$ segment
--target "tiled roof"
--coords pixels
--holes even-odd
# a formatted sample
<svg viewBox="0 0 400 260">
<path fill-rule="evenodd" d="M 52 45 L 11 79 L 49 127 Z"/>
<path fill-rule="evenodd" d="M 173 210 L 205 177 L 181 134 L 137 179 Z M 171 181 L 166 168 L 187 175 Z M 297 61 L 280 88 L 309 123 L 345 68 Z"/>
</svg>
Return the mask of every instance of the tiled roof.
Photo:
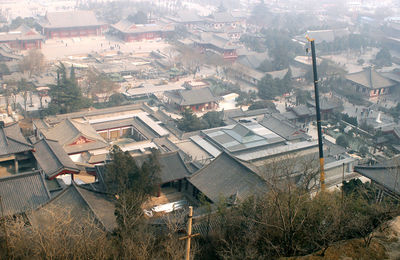
<svg viewBox="0 0 400 260">
<path fill-rule="evenodd" d="M 0 195 L 2 202 L 4 210 L 4 215 L 9 216 L 25 212 L 36 208 L 50 200 L 50 195 L 45 183 L 44 176 L 38 171 L 28 173 L 18 174 L 4 178 L 0 178 Z"/>
<path fill-rule="evenodd" d="M 329 43 L 334 41 L 335 39 L 340 38 L 346 36 L 350 34 L 349 30 L 347 28 L 343 28 L 341 29 L 319 30 L 311 31 L 310 30 L 306 32 L 306 36 L 307 35 L 311 38 L 315 39 L 316 44 L 323 42 L 325 42 Z M 304 38 L 306 37 L 301 37 Z"/>
<path fill-rule="evenodd" d="M 259 68 L 262 62 L 268 58 L 268 53 L 259 53 L 251 52 L 246 55 L 242 56 L 237 59 L 237 62 L 247 67 L 251 68 L 255 70 Z"/>
<path fill-rule="evenodd" d="M 30 28 L 24 24 L 22 24 L 22 25 L 15 29 L 15 30 L 8 32 L 1 32 L 0 35 L 0 42 L 5 42 L 21 40 L 40 40 L 44 39 L 44 38 L 41 34 L 34 30 L 35 29 Z"/>
<path fill-rule="evenodd" d="M 59 143 L 64 149 L 68 154 L 91 150 L 104 148 L 108 146 L 108 144 L 93 128 L 89 123 L 80 123 L 70 119 L 66 119 L 54 127 L 50 129 L 42 131 L 44 136 L 48 139 L 54 140 L 59 142 Z M 81 144 L 71 145 L 74 141 L 81 137 L 82 136 L 90 140 L 90 142 Z"/>
<path fill-rule="evenodd" d="M 279 114 L 269 114 L 264 117 L 260 124 L 267 128 L 286 139 L 286 140 L 290 141 L 303 139 L 303 140 L 307 139 L 307 136 L 302 129 L 300 129 L 285 119 L 284 117 Z"/>
<path fill-rule="evenodd" d="M 130 105 L 120 106 L 100 109 L 95 109 L 91 108 L 85 111 L 73 112 L 74 113 L 63 114 L 52 116 L 46 117 L 46 122 L 47 122 L 52 125 L 60 122 L 64 120 L 64 119 L 71 118 L 71 119 L 88 117 L 93 116 L 97 116 L 110 114 L 115 113 L 120 113 L 129 111 L 134 110 L 143 110 L 144 106 L 141 104 L 134 104 Z"/>
<path fill-rule="evenodd" d="M 338 100 L 334 100 L 323 97 L 323 98 L 320 99 L 320 109 L 323 110 L 329 110 L 337 108 L 341 105 Z M 315 107 L 315 100 L 312 100 L 307 102 L 310 106 Z"/>
<path fill-rule="evenodd" d="M 113 28 L 123 33 L 130 34 L 140 33 L 153 32 L 171 32 L 175 30 L 174 26 L 170 25 L 147 24 L 136 24 L 127 20 L 128 19 L 124 19 L 113 25 L 111 25 Z"/>
<path fill-rule="evenodd" d="M 217 102 L 219 99 L 212 94 L 211 90 L 207 87 L 205 88 L 194 89 L 188 90 L 184 90 L 178 91 L 179 96 L 177 101 L 176 101 L 179 105 L 183 106 L 190 105 L 202 104 L 212 102 Z"/>
<path fill-rule="evenodd" d="M 44 172 L 48 178 L 52 178 L 56 176 L 64 170 L 66 170 L 74 172 L 79 173 L 80 171 L 57 141 L 43 139 L 34 144 L 34 150 L 33 154 L 38 163 L 40 167 Z"/>
<path fill-rule="evenodd" d="M 353 73 L 346 75 L 346 79 L 350 81 L 358 84 L 370 89 L 384 88 L 389 87 L 396 85 L 396 83 L 392 80 L 383 76 L 374 69 L 370 67 L 369 67 L 360 72 L 354 73 Z"/>
<path fill-rule="evenodd" d="M 26 140 L 23 136 L 21 132 L 20 128 L 17 123 L 11 125 L 0 128 L 0 156 L 5 155 L 9 155 L 23 152 L 28 151 L 32 149 L 32 147 Z"/>
<path fill-rule="evenodd" d="M 161 183 L 167 183 L 176 180 L 183 179 L 186 177 L 190 176 L 190 172 L 186 166 L 179 152 L 169 152 L 171 153 L 166 153 L 158 155 L 158 159 L 161 169 L 160 173 Z M 139 157 L 135 157 L 135 159 L 140 166 L 149 156 L 141 156 Z"/>
<path fill-rule="evenodd" d="M 67 28 L 80 27 L 99 26 L 105 24 L 98 21 L 93 11 L 74 10 L 76 11 L 53 12 L 46 13 L 45 19 L 39 22 L 42 27 L 47 28 Z"/>
<path fill-rule="evenodd" d="M 354 171 L 362 175 L 383 186 L 390 191 L 400 196 L 400 169 L 399 165 L 388 163 L 384 164 L 372 166 L 355 166 Z"/>
<path fill-rule="evenodd" d="M 226 153 L 222 153 L 209 164 L 200 170 L 188 179 L 191 184 L 192 184 L 201 192 L 213 202 L 217 202 L 221 199 L 235 196 L 240 199 L 244 199 L 252 195 L 267 191 L 266 183 L 254 172 Z"/>
<path fill-rule="evenodd" d="M 209 19 L 209 21 L 217 23 L 230 23 L 239 21 L 239 19 L 235 17 L 234 17 L 228 12 L 215 12 L 217 13 L 213 13 Z"/>
<path fill-rule="evenodd" d="M 312 110 L 305 105 L 301 105 L 291 108 L 291 112 L 292 110 L 296 115 L 300 117 L 309 116 L 313 116 L 314 114 Z"/>
<path fill-rule="evenodd" d="M 73 222 L 79 225 L 83 218 L 84 219 L 90 217 L 94 218 L 101 227 L 108 231 L 114 230 L 117 226 L 116 218 L 114 214 L 115 210 L 114 203 L 103 193 L 95 192 L 87 190 L 78 186 L 73 182 L 70 186 L 60 193 L 45 205 L 33 212 L 28 217 L 32 225 L 39 226 L 46 225 L 47 221 L 52 221 L 50 212 L 59 208 L 68 210 L 71 215 Z"/>
<path fill-rule="evenodd" d="M 209 44 L 214 46 L 220 49 L 227 50 L 236 50 L 239 46 L 231 42 L 230 39 L 225 38 L 220 36 L 213 33 L 205 32 L 204 32 L 199 35 L 199 38 L 195 38 L 192 40 L 196 42 L 199 44 Z"/>
</svg>

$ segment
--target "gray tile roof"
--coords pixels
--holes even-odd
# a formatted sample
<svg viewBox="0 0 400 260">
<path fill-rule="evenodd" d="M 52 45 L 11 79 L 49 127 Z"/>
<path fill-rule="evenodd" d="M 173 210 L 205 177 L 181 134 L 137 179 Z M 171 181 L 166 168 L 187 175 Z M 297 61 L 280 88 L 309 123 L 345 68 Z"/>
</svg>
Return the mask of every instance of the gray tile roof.
<svg viewBox="0 0 400 260">
<path fill-rule="evenodd" d="M 325 42 L 329 43 L 334 41 L 335 39 L 340 38 L 346 36 L 350 34 L 349 30 L 347 28 L 344 28 L 340 29 L 320 30 L 310 31 L 310 30 L 306 32 L 306 36 L 307 34 L 310 38 L 314 38 L 317 44 L 325 41 Z M 304 38 L 306 37 L 301 37 Z"/>
<path fill-rule="evenodd" d="M 183 179 L 186 177 L 190 176 L 191 173 L 185 164 L 179 152 L 171 152 L 169 153 L 159 154 L 158 157 L 161 169 L 160 173 L 161 183 L 167 183 L 176 180 Z M 139 157 L 135 157 L 136 162 L 137 160 L 138 165 L 142 165 L 144 161 L 149 157 L 147 156 L 141 156 Z"/>
<path fill-rule="evenodd" d="M 206 88 L 195 89 L 187 90 L 183 90 L 178 92 L 180 97 L 178 101 L 178 104 L 183 106 L 190 105 L 202 104 L 212 102 L 216 102 L 220 99 L 219 98 L 214 96 L 210 89 L 211 88 L 206 87 Z"/>
<path fill-rule="evenodd" d="M 0 33 L 0 42 L 5 42 L 23 40 L 40 40 L 44 39 L 44 37 L 36 31 L 33 29 L 23 24 L 22 25 L 15 29 L 15 30 L 8 32 L 4 32 Z"/>
<path fill-rule="evenodd" d="M 50 200 L 50 195 L 45 182 L 44 177 L 38 170 L 34 172 L 19 174 L 3 178 L 0 178 L 0 194 L 4 210 L 4 215 L 9 216 L 22 213 L 36 208 Z"/>
<path fill-rule="evenodd" d="M 65 170 L 71 172 L 79 173 L 80 171 L 61 146 L 57 141 L 43 139 L 34 144 L 34 150 L 33 154 L 37 162 L 49 179 L 53 178 Z"/>
<path fill-rule="evenodd" d="M 332 99 L 329 99 L 325 97 L 324 97 L 320 99 L 320 108 L 322 111 L 327 110 L 331 110 L 337 108 L 339 108 L 341 104 L 340 103 L 339 101 L 336 101 Z M 315 100 L 311 100 L 307 101 L 307 104 L 313 107 L 315 107 Z"/>
<path fill-rule="evenodd" d="M 305 105 L 301 105 L 291 108 L 291 111 L 295 114 L 300 117 L 304 117 L 313 116 L 315 114 L 310 108 Z"/>
<path fill-rule="evenodd" d="M 54 29 L 55 28 L 63 28 L 84 27 L 99 26 L 105 24 L 98 21 L 93 11 L 74 10 L 76 11 L 52 12 L 47 12 L 44 20 L 40 21 L 39 23 L 42 27 Z"/>
<path fill-rule="evenodd" d="M 110 26 L 123 33 L 128 34 L 142 33 L 153 32 L 171 32 L 175 30 L 174 26 L 170 25 L 145 24 L 136 24 L 127 20 L 128 19 L 124 19 L 113 25 Z"/>
<path fill-rule="evenodd" d="M 200 22 L 204 20 L 200 17 L 199 17 L 197 13 L 193 11 L 181 10 L 177 12 L 177 18 L 176 20 L 177 22 L 186 23 Z"/>
<path fill-rule="evenodd" d="M 230 23 L 239 21 L 241 19 L 235 18 L 237 17 L 232 16 L 232 14 L 228 12 L 216 12 L 215 14 L 214 12 L 208 20 L 211 22 L 220 23 Z"/>
<path fill-rule="evenodd" d="M 244 199 L 252 195 L 267 191 L 267 184 L 257 174 L 226 153 L 222 153 L 209 164 L 200 170 L 188 179 L 191 184 L 192 184 L 207 197 L 213 202 L 217 202 L 223 198 L 228 198 L 235 196 L 240 199 Z"/>
<path fill-rule="evenodd" d="M 304 140 L 308 139 L 308 137 L 304 132 L 302 129 L 300 129 L 288 121 L 284 117 L 279 114 L 269 114 L 271 115 L 266 115 L 260 123 L 260 124 L 274 132 L 289 141 L 298 140 Z"/>
<path fill-rule="evenodd" d="M 388 164 L 389 165 L 381 164 L 383 165 L 367 166 L 355 166 L 354 171 L 364 176 L 381 185 L 390 191 L 400 196 L 400 168 L 398 165 L 394 165 Z"/>
<path fill-rule="evenodd" d="M 197 43 L 200 44 L 209 44 L 223 50 L 235 50 L 239 48 L 239 46 L 228 39 L 224 37 L 221 37 L 221 35 L 217 35 L 213 33 L 205 32 L 204 32 L 200 34 L 198 38 L 193 38 L 192 40 Z"/>
<path fill-rule="evenodd" d="M 259 71 L 250 67 L 248 67 L 240 63 L 235 62 L 231 67 L 230 69 L 237 73 L 244 74 L 250 77 L 259 81 L 266 75 L 266 73 Z"/>
<path fill-rule="evenodd" d="M 114 230 L 117 226 L 116 219 L 114 214 L 115 210 L 115 205 L 104 193 L 94 192 L 81 188 L 74 183 L 72 183 L 69 187 L 64 190 L 42 207 L 31 213 L 28 217 L 32 225 L 39 226 L 46 225 L 47 221 L 51 221 L 51 211 L 60 208 L 68 210 L 73 218 L 72 221 L 78 225 L 79 225 L 82 219 L 88 218 L 94 218 L 101 227 L 108 231 Z"/>
<path fill-rule="evenodd" d="M 397 83 L 390 79 L 383 76 L 374 69 L 370 67 L 369 67 L 360 72 L 353 73 L 349 74 L 346 75 L 346 79 L 352 82 L 363 86 L 370 89 L 385 88 L 390 87 L 396 85 L 396 84 Z"/>
<path fill-rule="evenodd" d="M 14 124 L 0 128 L 0 156 L 9 155 L 15 154 L 32 150 L 32 147 L 26 140 L 23 136 L 21 132 L 21 130 L 17 123 L 14 123 Z"/>
<path fill-rule="evenodd" d="M 108 143 L 97 133 L 89 123 L 80 123 L 70 119 L 66 119 L 54 127 L 50 129 L 42 131 L 43 135 L 48 139 L 54 140 L 59 142 L 59 143 L 68 154 L 75 153 L 103 148 L 108 147 Z M 69 145 L 81 137 L 89 139 L 90 141 L 86 143 L 71 145 Z"/>
<path fill-rule="evenodd" d="M 234 125 L 206 130 L 201 130 L 202 134 L 214 144 L 217 144 L 220 148 L 230 152 L 242 152 L 246 150 L 249 150 L 271 145 L 281 143 L 286 140 L 275 133 L 261 125 L 257 123 L 239 123 Z"/>
<path fill-rule="evenodd" d="M 107 115 L 108 114 L 120 112 L 124 112 L 132 110 L 139 110 L 137 109 L 145 110 L 146 107 L 144 105 L 139 103 L 140 104 L 135 104 L 122 106 L 112 107 L 100 109 L 95 109 L 91 108 L 85 111 L 75 112 L 66 114 L 62 114 L 53 116 L 46 117 L 46 122 L 50 124 L 51 125 L 53 125 L 62 121 L 68 118 L 72 119 L 88 117 L 93 116 Z"/>
<path fill-rule="evenodd" d="M 247 67 L 251 68 L 255 70 L 259 68 L 262 62 L 268 58 L 268 54 L 267 52 L 263 53 L 258 53 L 253 52 L 249 53 L 247 55 L 241 56 L 237 59 L 237 62 Z"/>
</svg>

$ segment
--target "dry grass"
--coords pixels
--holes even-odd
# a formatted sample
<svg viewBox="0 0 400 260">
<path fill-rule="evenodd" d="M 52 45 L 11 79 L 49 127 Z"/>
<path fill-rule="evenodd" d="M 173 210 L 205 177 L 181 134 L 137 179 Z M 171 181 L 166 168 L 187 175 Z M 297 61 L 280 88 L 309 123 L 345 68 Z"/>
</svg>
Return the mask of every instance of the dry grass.
<svg viewBox="0 0 400 260">
<path fill-rule="evenodd" d="M 60 208 L 45 212 L 47 217 L 42 219 L 47 221 L 29 225 L 24 217 L 20 217 L 6 220 L 7 237 L 8 247 L 8 258 L 11 259 L 110 259 L 112 252 L 111 242 L 107 238 L 107 234 L 96 224 L 92 218 L 88 217 L 77 222 L 73 218 L 68 210 Z M 0 232 L 0 237 L 4 240 L 3 228 Z"/>
<path fill-rule="evenodd" d="M 305 256 L 285 258 L 280 259 L 295 260 L 317 260 L 321 259 L 330 260 L 353 259 L 372 260 L 388 259 L 386 252 L 386 248 L 377 240 L 373 240 L 368 248 L 365 247 L 365 242 L 361 239 L 351 239 L 353 240 L 344 241 L 336 244 L 327 249 L 324 256 L 319 256 L 320 252 L 315 253 L 311 255 Z"/>
</svg>

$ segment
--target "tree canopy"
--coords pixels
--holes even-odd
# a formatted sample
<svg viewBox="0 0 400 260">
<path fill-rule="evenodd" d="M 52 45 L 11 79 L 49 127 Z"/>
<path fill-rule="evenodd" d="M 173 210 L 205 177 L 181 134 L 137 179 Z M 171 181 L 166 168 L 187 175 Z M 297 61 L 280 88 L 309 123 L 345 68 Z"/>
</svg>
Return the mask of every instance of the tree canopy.
<svg viewBox="0 0 400 260">
<path fill-rule="evenodd" d="M 147 24 L 148 22 L 147 16 L 146 13 L 142 12 L 143 11 L 138 11 L 137 13 L 133 15 L 129 15 L 127 19 L 132 22 L 136 24 Z"/>
<path fill-rule="evenodd" d="M 265 99 L 273 99 L 278 96 L 282 95 L 291 91 L 292 90 L 291 77 L 290 69 L 283 79 L 273 78 L 272 77 L 272 76 L 268 74 L 264 77 L 262 79 L 257 86 L 258 90 L 258 94 L 260 98 Z"/>
<path fill-rule="evenodd" d="M 50 86 L 49 96 L 51 97 L 51 101 L 47 110 L 47 114 L 58 114 L 74 112 L 86 107 L 89 107 L 91 103 L 89 99 L 83 97 L 81 91 L 76 82 L 74 69 L 75 68 L 71 67 L 70 76 L 68 79 L 67 75 L 66 68 L 64 64 L 60 63 L 57 70 L 57 83 Z"/>
<path fill-rule="evenodd" d="M 204 129 L 217 127 L 225 125 L 223 121 L 223 112 L 213 111 L 208 112 L 205 114 L 200 118 L 195 115 L 191 109 L 188 108 L 184 110 L 182 114 L 182 118 L 177 121 L 177 125 L 179 129 L 186 132 L 190 132 Z"/>
<path fill-rule="evenodd" d="M 388 49 L 387 48 L 383 48 L 377 53 L 375 58 L 374 63 L 379 66 L 391 66 L 392 64 L 392 58 L 390 53 Z"/>
</svg>

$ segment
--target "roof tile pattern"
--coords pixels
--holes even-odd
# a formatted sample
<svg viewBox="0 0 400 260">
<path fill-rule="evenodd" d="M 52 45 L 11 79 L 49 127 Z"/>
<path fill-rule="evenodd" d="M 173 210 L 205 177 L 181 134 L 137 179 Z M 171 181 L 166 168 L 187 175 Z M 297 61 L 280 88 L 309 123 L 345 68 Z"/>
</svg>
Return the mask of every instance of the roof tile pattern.
<svg viewBox="0 0 400 260">
<path fill-rule="evenodd" d="M 254 172 L 226 153 L 222 153 L 208 165 L 201 169 L 191 177 L 189 178 L 189 182 L 191 183 L 214 203 L 223 198 L 229 198 L 236 195 L 240 199 L 245 199 L 251 195 L 266 191 L 268 191 L 265 182 Z"/>
<path fill-rule="evenodd" d="M 18 174 L 8 177 L 0 178 L 0 196 L 1 198 L 5 216 L 9 216 L 22 213 L 36 208 L 50 200 L 50 195 L 46 185 L 44 179 L 43 175 L 38 171 L 34 172 L 26 173 L 22 174 Z"/>
<path fill-rule="evenodd" d="M 96 17 L 93 11 L 74 10 L 76 11 L 54 12 L 48 12 L 45 17 L 45 20 L 39 23 L 45 28 L 65 28 L 82 27 L 99 26 L 104 24 L 99 22 Z"/>
<path fill-rule="evenodd" d="M 104 148 L 108 146 L 107 142 L 97 133 L 89 123 L 80 123 L 70 119 L 65 119 L 60 123 L 53 128 L 47 130 L 43 130 L 43 135 L 48 139 L 54 140 L 59 142 L 59 143 L 68 154 Z M 77 140 L 82 137 L 83 137 L 89 140 L 89 142 L 75 145 L 69 145 Z"/>
<path fill-rule="evenodd" d="M 28 151 L 32 149 L 32 147 L 26 140 L 23 136 L 21 132 L 21 130 L 17 123 L 11 125 L 0 128 L 0 156 L 9 155 L 10 155 L 23 152 Z"/>
<path fill-rule="evenodd" d="M 34 144 L 35 151 L 33 153 L 34 156 L 41 168 L 47 176 L 49 178 L 53 178 L 64 170 L 66 170 L 78 173 L 80 171 L 70 158 L 57 141 L 43 139 Z"/>
<path fill-rule="evenodd" d="M 363 70 L 363 71 L 346 75 L 346 79 L 350 81 L 363 86 L 370 89 L 374 89 L 390 87 L 396 85 L 396 83 L 392 80 L 383 76 L 374 69 L 370 67 L 368 68 Z"/>
</svg>

